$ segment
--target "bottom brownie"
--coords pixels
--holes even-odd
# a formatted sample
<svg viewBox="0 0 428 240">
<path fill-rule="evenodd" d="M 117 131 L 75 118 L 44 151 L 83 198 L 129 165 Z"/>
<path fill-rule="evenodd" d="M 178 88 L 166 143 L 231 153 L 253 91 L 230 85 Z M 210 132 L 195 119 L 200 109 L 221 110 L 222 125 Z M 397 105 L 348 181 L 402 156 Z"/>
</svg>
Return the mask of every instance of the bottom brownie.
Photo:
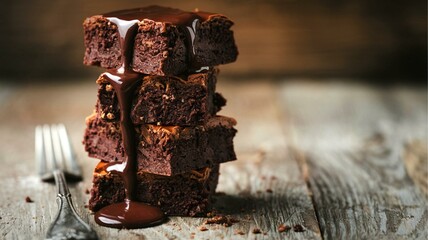
<svg viewBox="0 0 428 240">
<path fill-rule="evenodd" d="M 219 172 L 219 166 L 217 165 L 211 168 L 204 168 L 186 173 L 172 176 L 163 176 L 139 171 L 137 179 L 138 184 L 137 189 L 137 200 L 159 207 L 168 215 L 193 216 L 202 215 L 211 209 L 211 198 L 215 191 L 218 182 Z M 106 169 L 110 163 L 101 162 L 96 166 L 93 177 L 93 185 L 89 202 L 89 207 L 92 211 L 96 211 L 107 205 L 123 201 L 125 197 L 124 187 L 123 182 L 120 176 L 111 172 L 107 172 Z"/>
</svg>

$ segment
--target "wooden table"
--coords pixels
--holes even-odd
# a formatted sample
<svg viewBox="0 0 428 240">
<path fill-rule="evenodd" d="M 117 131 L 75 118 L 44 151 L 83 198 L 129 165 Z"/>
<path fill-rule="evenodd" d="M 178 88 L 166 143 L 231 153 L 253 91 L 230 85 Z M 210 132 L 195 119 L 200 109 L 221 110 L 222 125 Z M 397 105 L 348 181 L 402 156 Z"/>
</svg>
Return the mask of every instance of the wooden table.
<svg viewBox="0 0 428 240">
<path fill-rule="evenodd" d="M 92 112 L 96 96 L 96 86 L 93 80 L 76 82 L 16 85 L 5 82 L 0 82 L 0 161 L 2 165 L 0 173 L 0 239 L 42 239 L 57 209 L 55 198 L 56 190 L 54 185 L 41 182 L 37 176 L 34 160 L 34 126 L 43 123 L 65 123 L 72 138 L 72 142 L 84 171 L 84 180 L 71 188 L 77 210 L 96 230 L 102 239 L 190 239 L 193 232 L 195 239 L 387 239 L 407 238 L 428 239 L 427 224 L 428 219 L 427 202 L 427 92 L 425 88 L 400 86 L 384 87 L 340 81 L 312 81 L 299 79 L 277 82 L 260 79 L 247 82 L 221 78 L 218 88 L 228 100 L 228 104 L 221 114 L 236 117 L 239 132 L 235 140 L 238 161 L 222 164 L 218 191 L 216 207 L 220 212 L 234 216 L 241 221 L 231 227 L 207 226 L 208 231 L 200 231 L 199 227 L 203 224 L 204 218 L 171 217 L 167 223 L 153 228 L 134 230 L 119 230 L 104 228 L 96 225 L 90 212 L 84 207 L 90 196 L 84 193 L 91 185 L 91 173 L 97 161 L 88 158 L 84 152 L 81 143 L 84 126 L 84 118 Z M 291 226 L 301 223 L 305 232 L 278 232 L 277 227 L 282 223 Z M 261 234 L 251 233 L 255 227 L 261 229 Z M 34 202 L 29 204 L 24 200 L 28 195 Z"/>
</svg>

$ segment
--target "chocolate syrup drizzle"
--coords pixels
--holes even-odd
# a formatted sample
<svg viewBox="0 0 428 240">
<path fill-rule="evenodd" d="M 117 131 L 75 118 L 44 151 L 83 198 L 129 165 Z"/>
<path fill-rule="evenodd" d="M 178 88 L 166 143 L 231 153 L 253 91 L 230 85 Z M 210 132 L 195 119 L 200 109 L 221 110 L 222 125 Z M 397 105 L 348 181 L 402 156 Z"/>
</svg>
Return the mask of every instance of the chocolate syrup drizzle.
<svg viewBox="0 0 428 240">
<path fill-rule="evenodd" d="M 156 21 L 169 22 L 185 30 L 186 28 L 190 62 L 193 61 L 195 52 L 193 45 L 196 33 L 196 25 L 198 21 L 202 20 L 210 14 L 204 13 L 199 14 L 190 12 L 186 12 L 176 9 L 155 6 L 150 7 L 120 11 L 109 13 L 104 15 L 109 21 L 117 26 L 120 37 L 121 55 L 123 63 L 121 67 L 104 73 L 104 76 L 113 87 L 116 93 L 121 111 L 120 124 L 123 144 L 125 151 L 125 160 L 121 163 L 109 165 L 106 171 L 120 174 L 124 183 L 126 198 L 124 202 L 114 204 L 104 207 L 95 214 L 95 221 L 102 226 L 117 228 L 140 228 L 155 225 L 163 222 L 165 218 L 163 212 L 158 208 L 137 201 L 136 197 L 137 175 L 137 153 L 135 139 L 135 130 L 132 122 L 130 116 L 134 90 L 143 77 L 143 75 L 133 71 L 131 65 L 132 56 L 135 36 L 137 34 L 138 22 L 146 18 Z"/>
</svg>

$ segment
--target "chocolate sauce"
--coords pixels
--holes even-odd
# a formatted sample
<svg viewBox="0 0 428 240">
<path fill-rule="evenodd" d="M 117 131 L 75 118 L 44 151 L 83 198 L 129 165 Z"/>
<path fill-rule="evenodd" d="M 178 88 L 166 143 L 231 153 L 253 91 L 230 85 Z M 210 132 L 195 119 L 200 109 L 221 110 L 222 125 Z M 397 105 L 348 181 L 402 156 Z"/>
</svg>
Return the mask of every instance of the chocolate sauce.
<svg viewBox="0 0 428 240">
<path fill-rule="evenodd" d="M 138 20 L 123 20 L 113 17 L 107 19 L 117 25 L 120 37 L 120 43 L 123 62 L 122 66 L 118 69 L 104 73 L 104 76 L 113 87 L 116 93 L 121 112 L 120 123 L 123 144 L 125 152 L 125 158 L 123 163 L 110 166 L 106 171 L 117 172 L 122 178 L 124 183 L 126 198 L 124 202 L 114 204 L 104 207 L 95 214 L 95 220 L 99 225 L 115 228 L 138 228 L 151 226 L 160 223 L 164 220 L 164 214 L 160 209 L 137 201 L 136 197 L 137 175 L 137 155 L 135 143 L 135 130 L 130 117 L 133 96 L 135 88 L 141 80 L 143 76 L 132 71 L 130 64 L 130 59 L 132 58 L 133 42 L 136 32 Z"/>
<path fill-rule="evenodd" d="M 131 229 L 152 226 L 163 222 L 163 212 L 159 208 L 148 205 L 140 202 L 132 201 L 127 199 L 123 202 L 117 203 L 107 206 L 103 208 L 95 214 L 95 219 L 98 224 L 109 227 L 116 228 L 124 228 Z"/>
<path fill-rule="evenodd" d="M 114 172 L 119 174 L 122 178 L 124 182 L 126 197 L 126 201 L 107 206 L 98 211 L 95 215 L 95 219 L 98 224 L 109 227 L 118 228 L 138 228 L 150 226 L 160 223 L 164 220 L 164 215 L 160 209 L 137 201 L 136 197 L 137 175 L 137 154 L 135 140 L 135 130 L 130 115 L 134 91 L 139 82 L 144 76 L 132 70 L 131 61 L 132 57 L 134 41 L 137 31 L 137 23 L 145 19 L 164 22 L 170 22 L 178 27 L 187 34 L 186 39 L 190 66 L 196 67 L 194 43 L 196 36 L 196 28 L 199 21 L 204 21 L 213 14 L 200 12 L 186 12 L 176 9 L 154 6 L 149 7 L 126 10 L 108 13 L 103 15 L 112 23 L 116 25 L 120 36 L 121 56 L 123 64 L 119 69 L 112 70 L 104 73 L 104 77 L 113 87 L 116 93 L 121 113 L 120 124 L 125 154 L 125 158 L 122 163 L 109 165 L 106 169 L 109 172 Z M 176 128 L 166 129 L 173 132 Z"/>
</svg>

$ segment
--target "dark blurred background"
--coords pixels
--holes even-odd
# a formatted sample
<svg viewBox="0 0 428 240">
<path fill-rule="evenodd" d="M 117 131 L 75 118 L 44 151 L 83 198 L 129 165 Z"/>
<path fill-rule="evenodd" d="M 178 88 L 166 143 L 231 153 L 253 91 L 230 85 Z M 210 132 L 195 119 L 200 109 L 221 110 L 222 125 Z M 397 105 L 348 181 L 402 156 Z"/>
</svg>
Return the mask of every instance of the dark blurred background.
<svg viewBox="0 0 428 240">
<path fill-rule="evenodd" d="M 0 19 L 2 28 L 0 43 L 0 70 L 3 80 L 24 81 L 61 80 L 95 77 L 103 70 L 82 65 L 83 51 L 83 36 L 81 24 L 85 17 L 109 11 L 153 4 L 171 6 L 187 10 L 197 8 L 207 11 L 223 13 L 235 21 L 234 31 L 240 54 L 237 62 L 221 67 L 223 76 L 230 76 L 243 79 L 265 76 L 274 78 L 297 77 L 336 78 L 373 79 L 380 81 L 400 81 L 426 83 L 427 73 L 427 2 L 423 0 L 404 1 L 342 0 L 331 0 L 321 1 L 311 0 L 259 1 L 241 0 L 229 1 L 225 0 L 207 1 L 138 1 L 128 0 L 124 1 L 100 0 L 91 1 L 77 0 L 73 1 L 21 0 L 3 2 Z"/>
</svg>

